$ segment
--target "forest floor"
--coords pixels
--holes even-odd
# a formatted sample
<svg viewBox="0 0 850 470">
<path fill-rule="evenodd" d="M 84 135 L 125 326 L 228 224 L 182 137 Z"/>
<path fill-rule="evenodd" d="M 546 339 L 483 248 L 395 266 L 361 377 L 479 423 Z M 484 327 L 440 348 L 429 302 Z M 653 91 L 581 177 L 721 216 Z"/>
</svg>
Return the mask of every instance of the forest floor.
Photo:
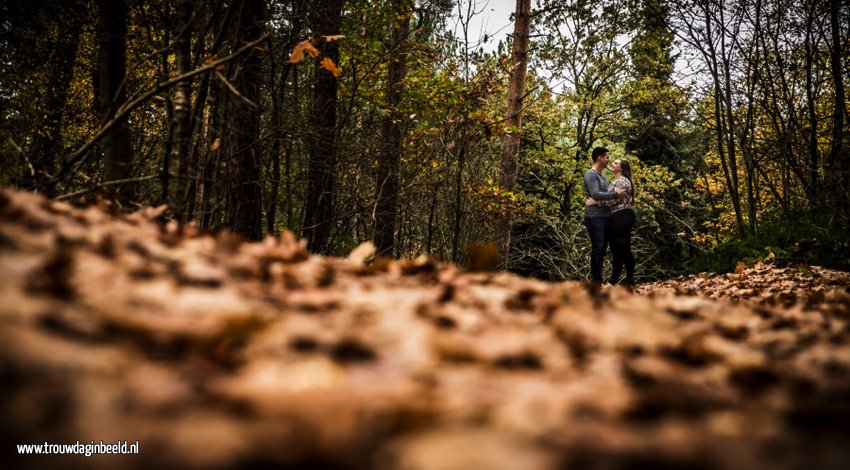
<svg viewBox="0 0 850 470">
<path fill-rule="evenodd" d="M 637 287 L 633 293 L 617 286 L 595 291 L 582 282 L 548 283 L 501 273 L 470 273 L 426 257 L 403 261 L 370 260 L 371 248 L 364 244 L 345 259 L 313 256 L 289 234 L 249 244 L 228 233 L 202 234 L 164 219 L 164 208 L 114 215 L 105 207 L 79 208 L 23 192 L 0 191 L 0 434 L 4 452 L 12 452 L 13 444 L 140 441 L 139 455 L 9 455 L 14 468 L 58 467 L 147 468 L 151 466 L 423 469 L 670 468 L 846 468 L 850 448 L 850 274 L 811 266 L 741 265 L 735 274 L 689 276 Z"/>
</svg>

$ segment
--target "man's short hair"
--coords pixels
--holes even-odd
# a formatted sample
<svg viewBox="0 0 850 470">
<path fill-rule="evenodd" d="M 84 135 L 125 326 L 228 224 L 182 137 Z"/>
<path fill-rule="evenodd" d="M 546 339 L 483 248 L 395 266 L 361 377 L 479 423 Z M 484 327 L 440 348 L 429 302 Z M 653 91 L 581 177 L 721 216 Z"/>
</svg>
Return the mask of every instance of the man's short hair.
<svg viewBox="0 0 850 470">
<path fill-rule="evenodd" d="M 593 163 L 595 163 L 599 157 L 609 153 L 608 149 L 604 147 L 597 147 L 593 149 L 592 154 L 592 159 Z"/>
</svg>

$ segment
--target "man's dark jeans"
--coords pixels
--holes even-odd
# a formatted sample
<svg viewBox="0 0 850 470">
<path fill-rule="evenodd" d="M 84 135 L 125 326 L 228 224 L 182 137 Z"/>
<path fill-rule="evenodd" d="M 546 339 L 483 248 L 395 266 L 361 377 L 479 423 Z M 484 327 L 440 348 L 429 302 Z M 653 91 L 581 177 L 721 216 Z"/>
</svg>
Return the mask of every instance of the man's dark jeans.
<svg viewBox="0 0 850 470">
<path fill-rule="evenodd" d="M 590 268 L 592 281 L 602 283 L 602 270 L 604 257 L 607 250 L 610 231 L 611 217 L 585 217 L 584 222 L 589 234 L 591 242 L 591 255 Z"/>
</svg>

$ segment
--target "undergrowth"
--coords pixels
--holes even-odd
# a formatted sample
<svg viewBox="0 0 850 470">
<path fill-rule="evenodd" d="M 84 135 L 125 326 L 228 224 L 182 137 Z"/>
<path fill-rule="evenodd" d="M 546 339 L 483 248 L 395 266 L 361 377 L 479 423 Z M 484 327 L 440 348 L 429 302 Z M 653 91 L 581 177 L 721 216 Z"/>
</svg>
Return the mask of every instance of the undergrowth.
<svg viewBox="0 0 850 470">
<path fill-rule="evenodd" d="M 816 212 L 800 211 L 778 215 L 760 222 L 756 233 L 743 240 L 731 240 L 714 247 L 699 254 L 688 262 L 685 267 L 690 273 L 703 272 L 725 273 L 733 271 L 739 261 L 749 264 L 761 261 L 772 261 L 778 264 L 811 264 L 850 272 L 850 223 L 833 211 L 822 211 Z"/>
</svg>

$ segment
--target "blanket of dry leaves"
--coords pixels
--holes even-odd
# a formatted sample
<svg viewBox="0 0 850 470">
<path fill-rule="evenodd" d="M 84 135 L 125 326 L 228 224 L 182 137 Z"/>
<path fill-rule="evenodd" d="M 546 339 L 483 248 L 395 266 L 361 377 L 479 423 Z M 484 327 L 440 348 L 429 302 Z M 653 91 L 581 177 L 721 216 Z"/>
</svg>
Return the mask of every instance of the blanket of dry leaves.
<svg viewBox="0 0 850 470">
<path fill-rule="evenodd" d="M 0 200 L 0 440 L 13 468 L 76 467 L 112 468 L 187 467 L 232 468 L 523 469 L 580 468 L 845 468 L 850 458 L 850 282 L 847 275 L 810 267 L 742 266 L 737 273 L 721 276 L 696 276 L 640 287 L 635 295 L 619 287 L 592 292 L 581 282 L 553 284 L 503 274 L 466 272 L 428 259 L 364 262 L 371 255 L 367 245 L 343 259 L 312 256 L 289 234 L 248 244 L 229 234 L 199 234 L 163 219 L 163 209 L 145 209 L 128 215 L 52 202 L 30 193 L 1 191 Z M 87 443 L 91 441 L 140 441 L 140 455 L 14 456 L 15 443 Z"/>
</svg>

